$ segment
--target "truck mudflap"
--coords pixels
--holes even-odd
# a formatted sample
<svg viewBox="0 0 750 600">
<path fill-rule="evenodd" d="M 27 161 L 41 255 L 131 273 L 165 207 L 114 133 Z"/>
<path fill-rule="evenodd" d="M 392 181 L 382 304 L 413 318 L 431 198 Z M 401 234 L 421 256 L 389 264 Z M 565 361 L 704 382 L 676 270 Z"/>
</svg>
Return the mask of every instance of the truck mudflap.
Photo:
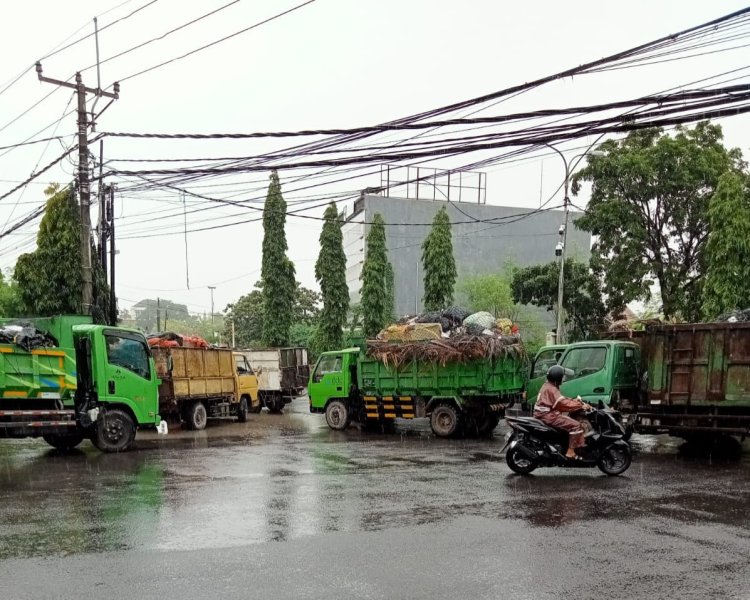
<svg viewBox="0 0 750 600">
<path fill-rule="evenodd" d="M 643 412 L 636 415 L 635 422 L 635 431 L 639 433 L 667 433 L 673 435 L 683 435 L 687 433 L 736 435 L 744 437 L 750 436 L 750 415 L 727 415 L 693 414 L 661 412 Z"/>
<path fill-rule="evenodd" d="M 423 403 L 411 396 L 385 396 L 381 397 L 373 396 L 364 396 L 364 417 L 368 420 L 389 420 L 398 418 L 407 419 L 412 419 L 424 415 Z M 422 407 L 420 411 L 420 403 Z"/>
</svg>

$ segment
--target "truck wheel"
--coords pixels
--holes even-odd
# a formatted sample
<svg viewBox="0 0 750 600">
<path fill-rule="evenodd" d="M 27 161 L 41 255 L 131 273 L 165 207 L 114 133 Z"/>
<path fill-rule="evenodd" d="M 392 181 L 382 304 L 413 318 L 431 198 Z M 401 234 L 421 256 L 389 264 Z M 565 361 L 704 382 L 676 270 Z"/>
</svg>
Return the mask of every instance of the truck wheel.
<svg viewBox="0 0 750 600">
<path fill-rule="evenodd" d="M 185 419 L 184 419 L 188 429 L 195 430 L 202 430 L 206 427 L 207 421 L 207 413 L 205 405 L 199 401 L 192 404 L 188 409 L 185 415 Z"/>
<path fill-rule="evenodd" d="M 240 400 L 239 404 L 237 408 L 237 418 L 238 422 L 243 423 L 247 422 L 247 417 L 249 408 L 248 407 L 248 398 L 244 395 Z"/>
<path fill-rule="evenodd" d="M 120 409 L 115 408 L 103 411 L 98 418 L 95 431 L 92 437 L 93 444 L 102 452 L 113 453 L 122 452 L 128 449 L 131 445 L 135 437 L 136 427 L 132 417 L 126 412 Z"/>
<path fill-rule="evenodd" d="M 61 434 L 52 434 L 44 435 L 43 438 L 49 445 L 61 451 L 70 451 L 80 444 L 84 438 L 83 434 L 76 432 L 75 433 Z"/>
<path fill-rule="evenodd" d="M 432 412 L 430 418 L 430 422 L 431 428 L 434 434 L 439 437 L 449 437 L 455 434 L 459 428 L 459 413 L 455 406 L 451 404 L 443 403 L 435 407 Z"/>
<path fill-rule="evenodd" d="M 332 429 L 339 431 L 345 430 L 350 425 L 351 417 L 348 406 L 342 400 L 333 400 L 328 405 L 325 412 L 327 425 Z"/>
<path fill-rule="evenodd" d="M 274 414 L 278 414 L 282 413 L 284 406 L 283 398 L 280 396 L 274 396 L 268 401 L 267 401 L 266 405 L 270 413 Z"/>
</svg>

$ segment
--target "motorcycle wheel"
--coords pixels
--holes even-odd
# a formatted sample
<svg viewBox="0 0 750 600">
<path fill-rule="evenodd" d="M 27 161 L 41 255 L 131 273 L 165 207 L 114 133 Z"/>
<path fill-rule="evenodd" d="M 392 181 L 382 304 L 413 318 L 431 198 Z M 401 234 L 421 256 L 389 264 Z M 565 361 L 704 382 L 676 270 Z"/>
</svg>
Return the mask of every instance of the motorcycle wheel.
<svg viewBox="0 0 750 600">
<path fill-rule="evenodd" d="M 538 464 L 528 459 L 515 447 L 513 448 L 509 448 L 506 454 L 506 462 L 509 468 L 515 473 L 523 475 L 529 474 L 536 469 Z"/>
<path fill-rule="evenodd" d="M 599 458 L 597 462 L 597 467 L 604 473 L 609 476 L 616 476 L 625 472 L 630 466 L 632 458 L 631 452 L 629 446 L 618 446 L 609 447 Z"/>
</svg>

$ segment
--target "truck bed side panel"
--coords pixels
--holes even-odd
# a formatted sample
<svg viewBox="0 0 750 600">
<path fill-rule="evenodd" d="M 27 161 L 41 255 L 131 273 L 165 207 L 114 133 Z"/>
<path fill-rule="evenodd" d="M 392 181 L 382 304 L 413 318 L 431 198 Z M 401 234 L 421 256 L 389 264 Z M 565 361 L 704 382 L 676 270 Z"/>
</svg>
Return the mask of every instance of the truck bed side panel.
<svg viewBox="0 0 750 600">
<path fill-rule="evenodd" d="M 497 395 L 519 392 L 523 389 L 525 370 L 523 360 L 509 357 L 492 361 L 474 361 L 466 363 L 449 363 L 444 366 L 431 363 L 411 363 L 398 368 L 387 366 L 376 360 L 363 357 L 359 363 L 359 384 L 363 393 L 381 396 L 397 395 L 420 396 L 446 396 Z"/>
</svg>

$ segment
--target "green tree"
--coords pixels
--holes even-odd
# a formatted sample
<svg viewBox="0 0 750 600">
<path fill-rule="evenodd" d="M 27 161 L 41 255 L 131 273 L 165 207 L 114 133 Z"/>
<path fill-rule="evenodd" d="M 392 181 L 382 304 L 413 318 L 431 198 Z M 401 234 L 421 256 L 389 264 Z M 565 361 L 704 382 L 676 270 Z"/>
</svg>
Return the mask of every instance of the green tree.
<svg viewBox="0 0 750 600">
<path fill-rule="evenodd" d="M 563 302 L 566 316 L 566 329 L 570 342 L 591 338 L 601 329 L 606 313 L 602 297 L 599 281 L 587 264 L 567 258 L 565 265 L 564 298 Z M 516 270 L 512 275 L 511 289 L 514 302 L 542 307 L 556 315 L 559 280 L 559 263 L 552 262 L 542 265 L 536 265 Z"/>
<path fill-rule="evenodd" d="M 71 188 L 60 189 L 55 183 L 44 191 L 49 197 L 37 236 L 37 247 L 35 251 L 19 256 L 14 274 L 26 313 L 30 316 L 52 316 L 62 314 L 80 314 L 82 310 L 81 298 L 82 288 L 80 233 L 80 215 Z M 96 252 L 92 251 L 93 305 L 90 310 L 96 322 L 106 322 L 109 314 L 109 302 L 110 294 Z"/>
<path fill-rule="evenodd" d="M 0 270 L 0 316 L 8 318 L 24 316 L 24 306 L 18 286 L 12 277 L 6 277 Z"/>
<path fill-rule="evenodd" d="M 705 251 L 706 276 L 703 288 L 703 314 L 710 319 L 733 309 L 750 307 L 750 197 L 748 193 L 747 178 L 736 173 L 725 173 L 720 179 L 715 193 L 710 202 L 708 213 L 709 225 L 709 234 Z"/>
<path fill-rule="evenodd" d="M 283 346 L 289 342 L 290 328 L 293 322 L 296 285 L 294 265 L 286 255 L 288 247 L 285 233 L 286 203 L 283 198 L 278 173 L 273 170 L 264 208 L 263 217 L 264 236 L 262 246 L 262 263 L 261 276 L 264 305 L 263 316 L 263 342 L 270 346 Z"/>
<path fill-rule="evenodd" d="M 146 333 L 155 333 L 158 329 L 165 330 L 164 323 L 166 317 L 168 326 L 170 321 L 177 322 L 190 322 L 190 316 L 187 305 L 177 303 L 167 299 L 161 298 L 148 298 L 138 301 L 132 308 L 135 315 L 135 324 L 137 328 Z"/>
<path fill-rule="evenodd" d="M 450 219 L 446 210 L 443 206 L 434 217 L 431 230 L 422 245 L 422 261 L 424 276 L 424 306 L 426 311 L 435 311 L 445 308 L 452 303 L 457 275 L 452 243 Z"/>
<path fill-rule="evenodd" d="M 346 257 L 343 247 L 343 239 L 339 214 L 334 203 L 330 203 L 324 214 L 325 221 L 320 236 L 320 251 L 315 266 L 315 276 L 320 286 L 323 304 L 317 331 L 316 346 L 322 351 L 337 349 L 343 347 L 343 332 L 349 308 L 349 292 L 346 280 Z"/>
<path fill-rule="evenodd" d="M 293 323 L 304 323 L 308 325 L 312 325 L 317 324 L 321 313 L 321 304 L 323 300 L 321 293 L 315 291 L 300 285 L 299 282 L 295 282 L 296 287 L 295 289 L 293 311 Z"/>
<path fill-rule="evenodd" d="M 721 127 L 703 121 L 692 129 L 680 127 L 672 137 L 659 129 L 637 130 L 621 140 L 609 140 L 599 147 L 606 155 L 588 157 L 588 165 L 573 177 L 573 193 L 577 194 L 583 181 L 592 182 L 591 198 L 585 214 L 575 224 L 597 237 L 592 250 L 591 268 L 603 279 L 609 310 L 616 313 L 632 300 L 648 300 L 653 282 L 657 282 L 661 293 L 665 318 L 681 317 L 690 320 L 698 318 L 701 308 L 702 262 L 708 231 L 708 204 L 723 173 L 741 168 L 741 154 L 738 149 L 728 150 L 722 143 Z"/>
<path fill-rule="evenodd" d="M 235 338 L 237 347 L 255 347 L 264 345 L 263 332 L 264 298 L 262 290 L 262 282 L 258 281 L 250 293 L 242 296 L 235 302 L 227 305 L 223 320 L 224 340 L 231 340 L 231 329 L 233 321 L 235 328 Z M 293 320 L 290 330 L 289 344 L 296 344 L 295 340 L 300 338 L 300 328 L 294 329 L 296 325 L 307 327 L 317 327 L 320 301 L 320 294 L 296 283 L 295 300 L 293 308 Z"/>
<path fill-rule="evenodd" d="M 384 316 L 385 324 L 396 320 L 395 309 L 395 276 L 392 264 L 389 260 L 386 259 L 384 291 Z"/>
<path fill-rule="evenodd" d="M 229 329 L 225 329 L 225 336 L 231 335 L 231 324 L 234 323 L 236 345 L 241 348 L 245 348 L 259 345 L 262 339 L 263 325 L 263 312 L 264 298 L 261 290 L 258 288 L 253 290 L 248 294 L 242 296 L 235 302 L 228 305 L 225 310 L 226 318 L 225 322 Z"/>
<path fill-rule="evenodd" d="M 545 331 L 545 327 L 535 310 L 530 309 L 514 301 L 511 286 L 513 269 L 508 265 L 503 273 L 477 275 L 461 279 L 456 286 L 460 302 L 473 312 L 483 311 L 488 312 L 499 318 L 507 318 L 518 324 L 526 347 L 529 352 L 543 344 Z"/>
<path fill-rule="evenodd" d="M 513 299 L 512 295 L 509 274 L 485 274 L 468 277 L 459 282 L 458 289 L 463 301 L 467 308 L 473 312 L 483 311 L 488 312 L 499 318 L 504 317 L 513 319 L 517 316 L 518 308 Z"/>
<path fill-rule="evenodd" d="M 361 296 L 361 307 L 363 318 L 363 328 L 365 336 L 369 338 L 374 337 L 387 323 L 386 281 L 388 266 L 384 221 L 380 213 L 375 213 L 366 241 L 366 253 L 361 276 L 362 283 Z"/>
</svg>

